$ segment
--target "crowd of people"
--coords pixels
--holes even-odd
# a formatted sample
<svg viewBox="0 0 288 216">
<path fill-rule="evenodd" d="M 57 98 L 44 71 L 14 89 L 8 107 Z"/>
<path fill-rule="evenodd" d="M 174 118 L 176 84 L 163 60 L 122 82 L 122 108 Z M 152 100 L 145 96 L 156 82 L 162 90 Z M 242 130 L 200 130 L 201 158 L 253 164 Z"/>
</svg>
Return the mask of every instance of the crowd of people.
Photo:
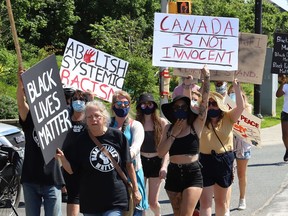
<svg viewBox="0 0 288 216">
<path fill-rule="evenodd" d="M 236 168 L 239 181 L 239 209 L 243 211 L 246 207 L 245 193 L 247 181 L 246 172 L 248 161 L 251 156 L 251 145 L 242 140 L 233 133 L 233 126 L 245 109 L 251 113 L 252 107 L 236 78 L 228 89 L 228 82 L 215 82 L 215 91 L 210 91 L 210 72 L 205 65 L 201 71 L 202 86 L 198 86 L 192 76 L 182 78 L 182 82 L 175 89 L 172 96 L 172 101 L 159 107 L 151 93 L 142 93 L 137 100 L 135 120 L 131 113 L 131 96 L 123 90 L 114 92 L 110 110 L 89 91 L 85 92 L 77 90 L 66 89 L 65 94 L 72 126 L 63 145 L 62 149 L 57 149 L 55 157 L 49 164 L 45 164 L 39 145 L 28 103 L 26 101 L 20 72 L 17 93 L 17 97 L 19 112 L 19 119 L 24 131 L 26 140 L 25 157 L 21 181 L 23 185 L 26 215 L 39 216 L 42 202 L 44 206 L 45 215 L 50 216 L 61 215 L 61 193 L 67 193 L 67 216 L 77 216 L 80 212 L 86 216 L 108 216 L 121 215 L 129 209 L 128 199 L 129 195 L 128 188 L 132 187 L 133 207 L 133 215 L 138 216 L 144 215 L 149 207 L 155 216 L 161 216 L 161 207 L 158 199 L 161 183 L 165 182 L 164 187 L 169 198 L 175 216 L 186 215 L 195 215 L 198 211 L 201 216 L 212 215 L 212 202 L 215 201 L 215 212 L 217 216 L 229 216 L 230 194 Z M 235 102 L 236 106 L 232 108 L 228 107 L 224 100 L 228 96 Z M 114 163 L 117 163 L 128 179 L 129 184 L 122 178 Z M 160 108 L 165 118 L 160 117 Z M 283 159 L 288 158 L 288 149 Z"/>
</svg>

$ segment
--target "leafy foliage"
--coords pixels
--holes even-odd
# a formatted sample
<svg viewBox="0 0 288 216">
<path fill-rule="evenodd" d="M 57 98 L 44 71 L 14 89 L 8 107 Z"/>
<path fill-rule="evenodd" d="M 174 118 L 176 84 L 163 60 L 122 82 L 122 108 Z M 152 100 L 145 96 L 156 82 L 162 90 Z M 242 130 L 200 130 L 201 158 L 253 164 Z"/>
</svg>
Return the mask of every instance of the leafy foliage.
<svg viewBox="0 0 288 216">
<path fill-rule="evenodd" d="M 18 109 L 16 100 L 8 96 L 2 95 L 0 95 L 0 119 L 14 119 L 18 117 Z"/>
</svg>

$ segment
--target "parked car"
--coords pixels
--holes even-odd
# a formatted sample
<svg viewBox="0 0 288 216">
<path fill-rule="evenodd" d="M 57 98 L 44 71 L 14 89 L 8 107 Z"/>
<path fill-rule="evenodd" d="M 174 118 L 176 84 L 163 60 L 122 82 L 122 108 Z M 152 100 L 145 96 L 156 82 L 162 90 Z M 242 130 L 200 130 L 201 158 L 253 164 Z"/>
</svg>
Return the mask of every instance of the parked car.
<svg viewBox="0 0 288 216">
<path fill-rule="evenodd" d="M 20 180 L 23 161 L 24 157 L 24 153 L 25 139 L 23 131 L 19 127 L 3 123 L 0 123 L 0 216 L 8 216 L 17 215 L 16 210 L 18 206 L 20 198 L 21 188 Z"/>
<path fill-rule="evenodd" d="M 0 146 L 4 145 L 5 146 L 12 146 L 10 145 L 17 147 L 24 147 L 25 143 L 25 139 L 24 134 L 20 128 L 13 125 L 2 123 L 0 123 Z"/>
</svg>

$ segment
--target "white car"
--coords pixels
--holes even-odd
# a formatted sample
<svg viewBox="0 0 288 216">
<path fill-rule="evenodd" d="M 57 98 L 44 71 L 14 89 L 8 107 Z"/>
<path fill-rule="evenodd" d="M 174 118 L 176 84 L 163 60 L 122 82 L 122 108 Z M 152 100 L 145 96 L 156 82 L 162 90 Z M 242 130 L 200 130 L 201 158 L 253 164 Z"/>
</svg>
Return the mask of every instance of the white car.
<svg viewBox="0 0 288 216">
<path fill-rule="evenodd" d="M 20 128 L 9 124 L 1 123 L 0 124 L 0 146 L 4 146 L 3 145 L 8 147 L 11 146 L 20 147 L 24 147 L 25 141 L 24 133 L 23 132 Z"/>
</svg>

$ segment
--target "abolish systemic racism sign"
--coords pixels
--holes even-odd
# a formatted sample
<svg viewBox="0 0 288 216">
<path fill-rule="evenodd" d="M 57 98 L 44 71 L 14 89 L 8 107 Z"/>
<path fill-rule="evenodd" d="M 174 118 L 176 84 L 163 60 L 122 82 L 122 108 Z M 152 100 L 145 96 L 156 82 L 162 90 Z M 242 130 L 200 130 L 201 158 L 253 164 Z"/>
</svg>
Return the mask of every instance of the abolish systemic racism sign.
<svg viewBox="0 0 288 216">
<path fill-rule="evenodd" d="M 34 124 L 35 129 L 38 139 L 40 148 L 41 148 L 46 165 L 54 158 L 57 147 L 61 148 L 68 131 L 72 126 L 70 120 L 66 102 L 60 78 L 55 55 L 52 55 L 45 59 L 22 74 L 23 85 L 24 85 L 26 96 Z"/>
<path fill-rule="evenodd" d="M 112 97 L 113 93 L 117 90 L 121 90 L 124 82 L 128 67 L 128 62 L 125 61 L 96 49 L 88 46 L 77 41 L 72 39 L 69 39 L 65 50 L 60 71 L 60 75 L 62 82 L 66 87 L 70 87 L 78 89 L 85 91 L 89 90 L 95 93 L 96 97 L 100 98 L 107 101 L 112 101 Z"/>
<path fill-rule="evenodd" d="M 183 68 L 190 68 L 201 69 L 206 63 L 209 69 L 218 70 L 238 70 L 238 43 L 239 21 L 237 18 L 230 18 L 201 16 L 185 15 L 173 14 L 155 13 L 153 44 L 153 66 L 161 66 Z"/>
</svg>

